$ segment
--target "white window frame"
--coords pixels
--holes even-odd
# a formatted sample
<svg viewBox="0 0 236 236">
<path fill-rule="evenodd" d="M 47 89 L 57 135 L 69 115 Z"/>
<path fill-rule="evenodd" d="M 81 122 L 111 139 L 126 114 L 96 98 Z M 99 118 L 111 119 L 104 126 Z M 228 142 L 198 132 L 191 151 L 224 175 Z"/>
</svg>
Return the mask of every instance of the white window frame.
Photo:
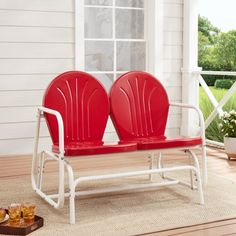
<svg viewBox="0 0 236 236">
<path fill-rule="evenodd" d="M 115 39 L 115 29 L 113 32 L 113 39 L 84 39 L 84 0 L 75 0 L 75 70 L 85 70 L 85 59 L 84 55 L 85 51 L 84 45 L 84 40 L 89 40 L 104 41 L 108 40 L 132 42 L 132 41 L 139 42 L 146 42 L 146 70 L 156 76 L 162 81 L 163 75 L 163 35 L 163 0 L 152 0 L 144 1 L 144 16 L 145 26 L 144 39 Z M 88 71 L 89 73 L 94 74 L 105 74 L 114 73 L 114 81 L 117 74 L 121 74 L 127 71 L 116 71 L 116 44 L 115 42 L 114 51 L 114 59 L 113 71 Z M 113 6 L 90 6 L 86 5 L 86 7 L 92 7 L 111 8 L 115 11 L 114 5 L 116 0 L 113 0 Z M 143 8 L 123 7 L 117 7 L 116 5 L 116 9 L 130 9 L 143 10 Z M 115 25 L 115 15 L 113 11 L 113 29 L 114 29 Z"/>
</svg>

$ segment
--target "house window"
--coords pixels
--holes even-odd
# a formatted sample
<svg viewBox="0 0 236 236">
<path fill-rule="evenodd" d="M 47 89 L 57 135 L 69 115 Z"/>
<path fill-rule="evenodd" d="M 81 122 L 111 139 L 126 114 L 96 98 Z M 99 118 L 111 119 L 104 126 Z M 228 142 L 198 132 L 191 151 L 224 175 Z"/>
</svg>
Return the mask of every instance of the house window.
<svg viewBox="0 0 236 236">
<path fill-rule="evenodd" d="M 144 0 L 84 0 L 83 11 L 84 21 L 83 34 L 83 47 L 84 55 L 83 64 L 84 70 L 92 74 L 104 84 L 107 90 L 108 90 L 115 79 L 120 75 L 131 70 L 146 70 L 146 51 L 145 28 L 145 13 Z"/>
</svg>

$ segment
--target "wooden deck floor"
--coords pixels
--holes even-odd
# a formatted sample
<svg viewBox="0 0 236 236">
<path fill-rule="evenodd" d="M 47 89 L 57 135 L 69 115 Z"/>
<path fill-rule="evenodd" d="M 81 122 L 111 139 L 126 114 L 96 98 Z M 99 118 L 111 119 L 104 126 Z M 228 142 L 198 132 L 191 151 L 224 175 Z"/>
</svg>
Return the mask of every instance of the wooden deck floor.
<svg viewBox="0 0 236 236">
<path fill-rule="evenodd" d="M 148 165 L 147 160 L 144 155 L 139 153 L 135 155 L 119 156 L 95 158 L 82 158 L 76 161 L 72 161 L 73 166 L 80 171 L 84 172 L 96 170 L 107 170 L 115 168 L 125 168 L 129 166 L 135 166 L 139 167 Z M 231 219 L 233 220 L 228 220 L 194 226 L 171 230 L 160 232 L 151 232 L 146 236 L 162 236 L 171 235 L 194 236 L 208 236 L 231 235 L 236 235 L 236 219 Z M 18 176 L 29 175 L 31 167 L 31 156 L 0 156 L 0 178 L 14 178 Z M 214 149 L 208 149 L 208 168 L 209 172 L 213 172 L 216 174 L 221 175 L 227 178 L 236 180 L 236 161 L 228 161 L 227 157 L 222 150 Z M 167 163 L 174 160 L 180 162 L 186 161 L 186 158 L 183 158 L 182 154 L 174 155 L 170 153 L 165 155 L 165 159 Z M 51 172 L 55 171 L 57 167 L 52 164 L 47 170 Z"/>
</svg>

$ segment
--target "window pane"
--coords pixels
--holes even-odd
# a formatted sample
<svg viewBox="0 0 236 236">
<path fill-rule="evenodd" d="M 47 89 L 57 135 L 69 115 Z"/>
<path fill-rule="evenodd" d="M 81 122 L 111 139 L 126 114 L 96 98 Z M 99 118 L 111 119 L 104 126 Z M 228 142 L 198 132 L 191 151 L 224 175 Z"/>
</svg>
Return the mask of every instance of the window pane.
<svg viewBox="0 0 236 236">
<path fill-rule="evenodd" d="M 138 7 L 143 8 L 144 6 L 144 0 L 116 0 L 116 4 L 117 6 L 128 7 Z"/>
<path fill-rule="evenodd" d="M 85 37 L 88 38 L 111 38 L 112 36 L 112 9 L 100 8 L 85 8 Z"/>
<path fill-rule="evenodd" d="M 125 74 L 126 72 L 123 72 L 123 73 L 118 73 L 118 74 L 116 74 L 116 79 L 118 79 L 122 75 Z M 127 71 L 128 72 L 128 71 Z"/>
<path fill-rule="evenodd" d="M 144 14 L 143 10 L 132 10 L 116 9 L 116 38 L 136 39 L 143 39 L 144 37 Z"/>
<path fill-rule="evenodd" d="M 113 71 L 113 42 L 107 42 L 90 41 L 86 41 L 85 44 L 85 70 L 90 71 Z"/>
<path fill-rule="evenodd" d="M 108 5 L 106 6 L 111 5 L 112 5 L 112 0 L 85 0 L 85 5 Z"/>
<path fill-rule="evenodd" d="M 145 43 L 143 42 L 118 42 L 117 45 L 117 70 L 120 71 L 140 70 L 145 70 Z"/>
<path fill-rule="evenodd" d="M 96 73 L 92 74 L 95 78 L 101 82 L 105 88 L 107 92 L 109 92 L 111 87 L 113 83 L 113 74 L 94 74 Z"/>
</svg>

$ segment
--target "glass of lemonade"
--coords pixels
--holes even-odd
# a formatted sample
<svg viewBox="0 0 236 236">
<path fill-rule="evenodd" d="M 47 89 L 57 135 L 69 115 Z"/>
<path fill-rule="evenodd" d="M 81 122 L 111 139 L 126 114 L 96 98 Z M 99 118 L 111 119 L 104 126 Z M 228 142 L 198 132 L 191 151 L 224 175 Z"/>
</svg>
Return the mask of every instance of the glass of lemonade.
<svg viewBox="0 0 236 236">
<path fill-rule="evenodd" d="M 14 224 L 18 224 L 20 223 L 21 215 L 21 205 L 17 203 L 13 203 L 8 207 L 9 221 L 9 222 Z"/>
<path fill-rule="evenodd" d="M 34 221 L 36 206 L 34 203 L 26 202 L 22 204 L 22 206 L 23 218 L 25 223 L 29 223 L 34 222 Z"/>
</svg>

